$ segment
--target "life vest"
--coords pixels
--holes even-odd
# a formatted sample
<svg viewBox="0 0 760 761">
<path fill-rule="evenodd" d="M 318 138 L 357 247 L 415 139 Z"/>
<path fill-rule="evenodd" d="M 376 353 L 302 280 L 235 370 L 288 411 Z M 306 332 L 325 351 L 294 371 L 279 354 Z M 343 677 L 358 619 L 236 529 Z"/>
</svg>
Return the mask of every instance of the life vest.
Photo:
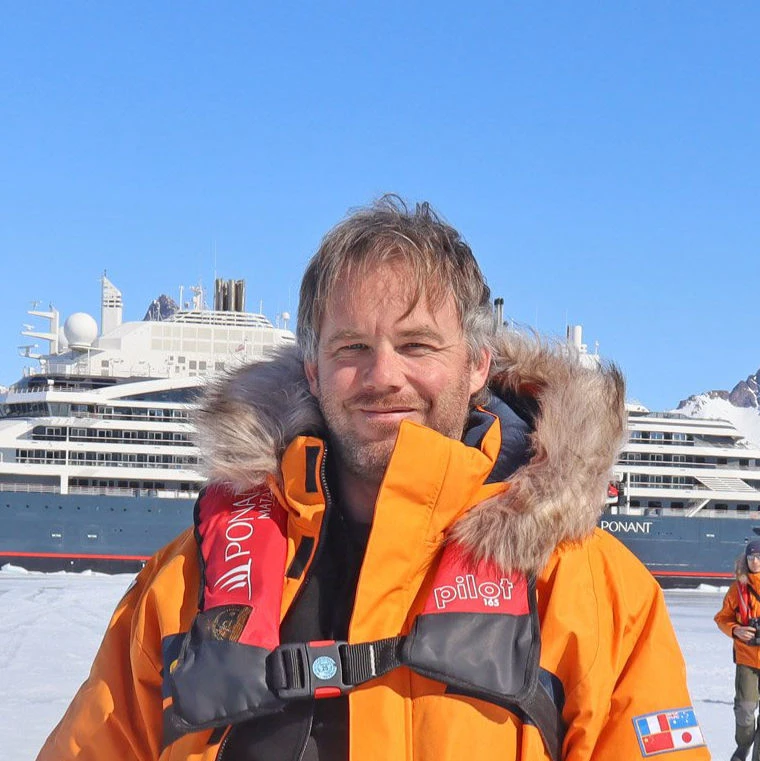
<svg viewBox="0 0 760 761">
<path fill-rule="evenodd" d="M 289 701 L 337 697 L 400 666 L 446 685 L 449 693 L 477 698 L 501 706 L 539 729 L 550 757 L 559 760 L 564 732 L 561 714 L 564 696 L 560 681 L 539 667 L 540 637 L 534 579 L 516 573 L 506 574 L 486 563 L 474 565 L 453 542 L 445 546 L 427 601 L 408 634 L 369 642 L 322 641 L 279 643 L 283 577 L 294 573 L 293 564 L 287 570 L 287 512 L 268 488 L 262 487 L 246 495 L 233 496 L 218 486 L 204 491 L 196 502 L 195 523 L 202 573 L 199 610 L 188 633 L 165 645 L 164 694 L 168 705 L 164 717 L 164 742 L 166 746 L 185 733 L 230 725 L 279 711 Z"/>
</svg>

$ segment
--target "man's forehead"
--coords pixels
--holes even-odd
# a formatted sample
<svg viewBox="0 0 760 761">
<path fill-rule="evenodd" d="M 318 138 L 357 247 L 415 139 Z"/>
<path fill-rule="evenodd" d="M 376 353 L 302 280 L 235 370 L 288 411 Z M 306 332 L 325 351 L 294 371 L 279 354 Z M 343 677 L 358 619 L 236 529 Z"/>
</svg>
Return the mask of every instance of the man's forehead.
<svg viewBox="0 0 760 761">
<path fill-rule="evenodd" d="M 417 270 L 408 263 L 401 261 L 368 264 L 348 271 L 338 280 L 336 287 L 326 300 L 324 313 L 345 306 L 374 306 L 379 303 L 399 305 L 406 311 L 411 312 L 418 306 L 435 311 L 455 301 L 452 288 L 435 277 L 425 277 L 425 273 Z"/>
</svg>

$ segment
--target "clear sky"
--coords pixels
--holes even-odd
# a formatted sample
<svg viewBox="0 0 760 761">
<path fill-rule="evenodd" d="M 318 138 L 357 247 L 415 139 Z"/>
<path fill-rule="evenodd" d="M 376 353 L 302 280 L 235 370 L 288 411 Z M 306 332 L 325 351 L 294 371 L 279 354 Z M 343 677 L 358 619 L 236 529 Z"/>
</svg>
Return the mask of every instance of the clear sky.
<svg viewBox="0 0 760 761">
<path fill-rule="evenodd" d="M 508 317 L 546 333 L 563 335 L 567 322 L 584 324 L 584 340 L 621 365 L 629 381 L 628 396 L 654 409 L 669 408 L 691 393 L 733 386 L 760 366 L 760 87 L 760 4 L 748 1 L 492 2 L 273 3 L 234 2 L 3 2 L 0 36 L 0 384 L 16 381 L 25 362 L 17 355 L 31 300 L 54 304 L 64 316 L 86 310 L 99 319 L 99 278 L 104 269 L 124 294 L 126 319 L 140 319 L 153 297 L 220 276 L 247 280 L 249 310 L 295 311 L 301 271 L 323 235 L 347 210 L 393 190 L 409 200 L 427 199 L 468 239 Z"/>
</svg>

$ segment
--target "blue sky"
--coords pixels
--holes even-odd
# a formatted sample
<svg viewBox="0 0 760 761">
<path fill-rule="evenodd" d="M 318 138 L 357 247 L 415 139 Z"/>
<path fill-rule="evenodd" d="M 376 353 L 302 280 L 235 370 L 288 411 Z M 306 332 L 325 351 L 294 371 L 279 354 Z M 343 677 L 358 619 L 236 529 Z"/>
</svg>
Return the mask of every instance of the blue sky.
<svg viewBox="0 0 760 761">
<path fill-rule="evenodd" d="M 54 303 L 64 317 L 77 310 L 99 315 L 99 278 L 104 269 L 124 294 L 126 319 L 140 319 L 152 298 L 218 275 L 247 280 L 249 309 L 295 312 L 300 274 L 323 234 L 349 210 L 391 190 L 410 200 L 426 199 L 467 237 L 508 317 L 551 334 L 564 334 L 566 323 L 583 323 L 586 342 L 620 364 L 628 378 L 629 396 L 654 409 L 669 408 L 691 393 L 731 387 L 760 366 L 760 68 L 757 41 L 760 6 L 750 2 L 483 2 L 472 8 L 453 2 L 311 3 L 153 2 L 67 2 L 3 3 L 0 51 L 0 384 L 16 381 L 24 364 L 17 351 L 31 299 Z"/>
</svg>

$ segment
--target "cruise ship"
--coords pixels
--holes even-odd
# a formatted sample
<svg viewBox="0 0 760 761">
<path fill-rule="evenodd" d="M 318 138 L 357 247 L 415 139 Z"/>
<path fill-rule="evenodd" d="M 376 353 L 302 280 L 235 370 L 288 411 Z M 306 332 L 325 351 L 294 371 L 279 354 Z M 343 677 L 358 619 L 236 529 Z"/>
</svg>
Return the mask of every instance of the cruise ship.
<svg viewBox="0 0 760 761">
<path fill-rule="evenodd" d="M 279 316 L 283 327 L 273 325 L 264 315 L 245 312 L 245 282 L 216 279 L 213 309 L 207 308 L 202 287 L 191 288 L 191 299 L 179 309 L 159 299 L 152 304 L 144 321 L 122 322 L 122 293 L 103 275 L 100 329 L 94 317 L 82 312 L 70 315 L 61 326 L 57 309 L 30 309 L 31 318 L 44 323 L 40 329 L 26 324 L 23 336 L 47 342 L 48 352 L 36 355 L 33 344 L 25 347 L 25 356 L 37 362 L 0 399 L 0 564 L 10 563 L 37 570 L 84 569 L 129 571 L 139 569 L 155 550 L 192 524 L 192 509 L 202 482 L 189 417 L 193 401 L 209 376 L 267 356 L 278 346 L 294 342 L 286 313 Z"/>
</svg>

